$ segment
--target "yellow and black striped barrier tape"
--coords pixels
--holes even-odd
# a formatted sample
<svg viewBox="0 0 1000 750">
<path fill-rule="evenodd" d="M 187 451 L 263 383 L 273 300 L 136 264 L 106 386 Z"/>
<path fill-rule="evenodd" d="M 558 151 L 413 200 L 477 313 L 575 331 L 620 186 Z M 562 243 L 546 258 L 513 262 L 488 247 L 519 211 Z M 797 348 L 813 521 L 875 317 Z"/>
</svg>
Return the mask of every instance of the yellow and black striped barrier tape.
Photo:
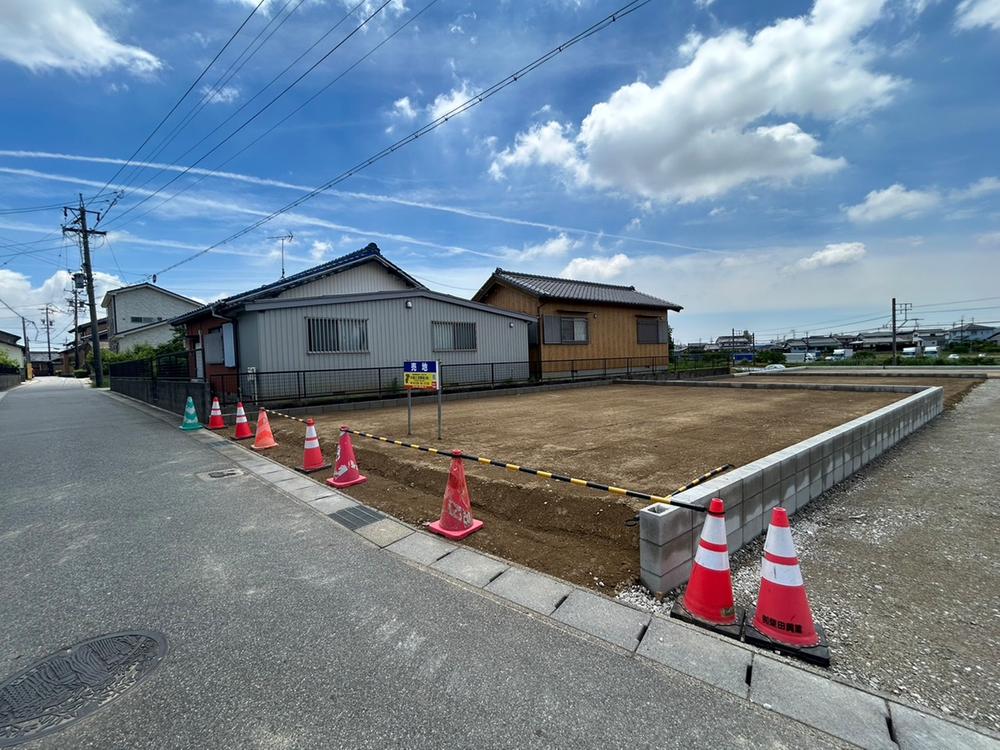
<svg viewBox="0 0 1000 750">
<path fill-rule="evenodd" d="M 572 477 L 554 472 L 539 470 L 520 465 L 465 453 L 461 451 L 438 449 L 357 430 L 341 427 L 343 431 L 349 434 L 437 455 L 456 457 L 465 460 L 506 469 L 513 472 L 520 472 L 552 480 L 571 484 L 617 495 L 653 502 L 666 503 L 698 512 L 707 512 L 704 507 L 672 500 L 672 496 L 700 484 L 733 468 L 733 464 L 728 464 L 715 468 L 669 494 L 662 496 Z"/>
</svg>

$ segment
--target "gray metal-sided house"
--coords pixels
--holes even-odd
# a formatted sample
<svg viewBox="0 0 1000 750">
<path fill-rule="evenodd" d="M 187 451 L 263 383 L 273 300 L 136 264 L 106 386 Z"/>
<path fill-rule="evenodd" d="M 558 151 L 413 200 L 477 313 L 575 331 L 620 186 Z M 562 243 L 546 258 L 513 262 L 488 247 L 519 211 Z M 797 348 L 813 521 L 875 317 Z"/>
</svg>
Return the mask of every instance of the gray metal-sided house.
<svg viewBox="0 0 1000 750">
<path fill-rule="evenodd" d="M 398 389 L 404 360 L 438 360 L 442 365 L 445 384 L 484 379 L 480 369 L 494 363 L 519 363 L 526 370 L 530 316 L 432 291 L 383 256 L 374 243 L 363 249 L 264 286 L 211 303 L 172 319 L 170 324 L 186 326 L 188 349 L 193 353 L 192 378 L 208 380 L 214 391 L 225 394 L 248 393 L 263 398 L 304 398 L 365 390 L 385 392 Z M 512 379 L 527 375 L 519 372 L 505 374 Z"/>
</svg>

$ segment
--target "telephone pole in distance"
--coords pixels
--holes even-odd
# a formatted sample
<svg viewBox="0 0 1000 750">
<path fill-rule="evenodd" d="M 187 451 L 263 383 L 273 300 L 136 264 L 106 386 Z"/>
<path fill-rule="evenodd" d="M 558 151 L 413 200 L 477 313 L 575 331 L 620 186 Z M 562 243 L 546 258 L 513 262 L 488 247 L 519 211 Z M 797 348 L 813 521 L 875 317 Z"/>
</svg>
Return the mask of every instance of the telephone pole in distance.
<svg viewBox="0 0 1000 750">
<path fill-rule="evenodd" d="M 87 213 L 94 214 L 100 222 L 100 213 L 86 209 L 81 192 L 78 207 L 64 207 L 64 217 L 69 213 L 74 214 L 74 219 L 62 228 L 63 232 L 80 235 L 83 252 L 83 269 L 86 279 L 88 302 L 91 329 L 92 345 L 94 356 L 95 380 L 97 387 L 103 387 L 103 369 L 98 322 L 96 307 L 89 239 L 90 235 L 105 236 L 106 232 L 87 228 Z"/>
</svg>

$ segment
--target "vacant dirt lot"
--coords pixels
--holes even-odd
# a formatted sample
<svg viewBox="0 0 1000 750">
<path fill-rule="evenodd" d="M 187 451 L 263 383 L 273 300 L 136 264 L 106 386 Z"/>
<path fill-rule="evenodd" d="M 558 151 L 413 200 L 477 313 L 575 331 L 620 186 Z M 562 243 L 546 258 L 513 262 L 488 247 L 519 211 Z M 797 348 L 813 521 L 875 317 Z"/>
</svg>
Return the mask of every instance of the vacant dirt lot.
<svg viewBox="0 0 1000 750">
<path fill-rule="evenodd" d="M 944 389 L 945 407 L 954 407 L 970 390 L 984 382 L 981 378 L 960 378 L 884 376 L 866 376 L 862 374 L 831 374 L 821 375 L 750 376 L 751 382 L 802 383 L 825 383 L 875 385 L 907 385 L 940 386 Z"/>
<path fill-rule="evenodd" d="M 662 495 L 721 464 L 742 465 L 901 398 L 902 394 L 801 391 L 761 391 L 643 386 L 597 386 L 588 388 L 444 403 L 444 441 L 435 441 L 436 410 L 433 405 L 415 407 L 412 442 L 451 449 Z M 624 525 L 640 506 L 602 493 L 466 462 L 475 515 L 485 521 L 485 528 L 468 539 L 467 544 L 575 582 L 599 588 L 633 580 L 638 574 L 637 530 Z M 438 518 L 449 464 L 446 459 L 357 437 L 353 443 L 368 483 L 350 488 L 348 495 L 417 525 Z M 317 427 L 327 458 L 332 460 L 339 425 L 406 440 L 405 407 L 345 412 L 317 418 Z M 271 423 L 281 447 L 267 453 L 291 466 L 301 464 L 304 429 L 300 423 L 274 416 Z M 324 481 L 331 471 L 313 476 Z"/>
</svg>

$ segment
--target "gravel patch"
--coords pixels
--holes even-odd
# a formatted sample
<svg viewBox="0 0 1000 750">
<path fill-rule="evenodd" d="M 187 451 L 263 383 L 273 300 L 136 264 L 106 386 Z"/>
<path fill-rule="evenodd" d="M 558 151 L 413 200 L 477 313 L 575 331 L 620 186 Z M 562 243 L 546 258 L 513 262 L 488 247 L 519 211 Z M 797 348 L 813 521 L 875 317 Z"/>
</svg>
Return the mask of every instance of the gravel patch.
<svg viewBox="0 0 1000 750">
<path fill-rule="evenodd" d="M 1000 381 L 988 381 L 968 394 L 960 404 L 794 516 L 792 528 L 814 616 L 829 632 L 833 673 L 861 685 L 1000 731 L 1000 576 L 1000 510 L 996 503 L 996 489 L 1000 482 Z M 762 536 L 731 556 L 736 602 L 743 607 L 756 606 Z M 619 587 L 617 598 L 650 611 L 668 611 L 677 591 L 658 602 L 642 586 Z"/>
</svg>

